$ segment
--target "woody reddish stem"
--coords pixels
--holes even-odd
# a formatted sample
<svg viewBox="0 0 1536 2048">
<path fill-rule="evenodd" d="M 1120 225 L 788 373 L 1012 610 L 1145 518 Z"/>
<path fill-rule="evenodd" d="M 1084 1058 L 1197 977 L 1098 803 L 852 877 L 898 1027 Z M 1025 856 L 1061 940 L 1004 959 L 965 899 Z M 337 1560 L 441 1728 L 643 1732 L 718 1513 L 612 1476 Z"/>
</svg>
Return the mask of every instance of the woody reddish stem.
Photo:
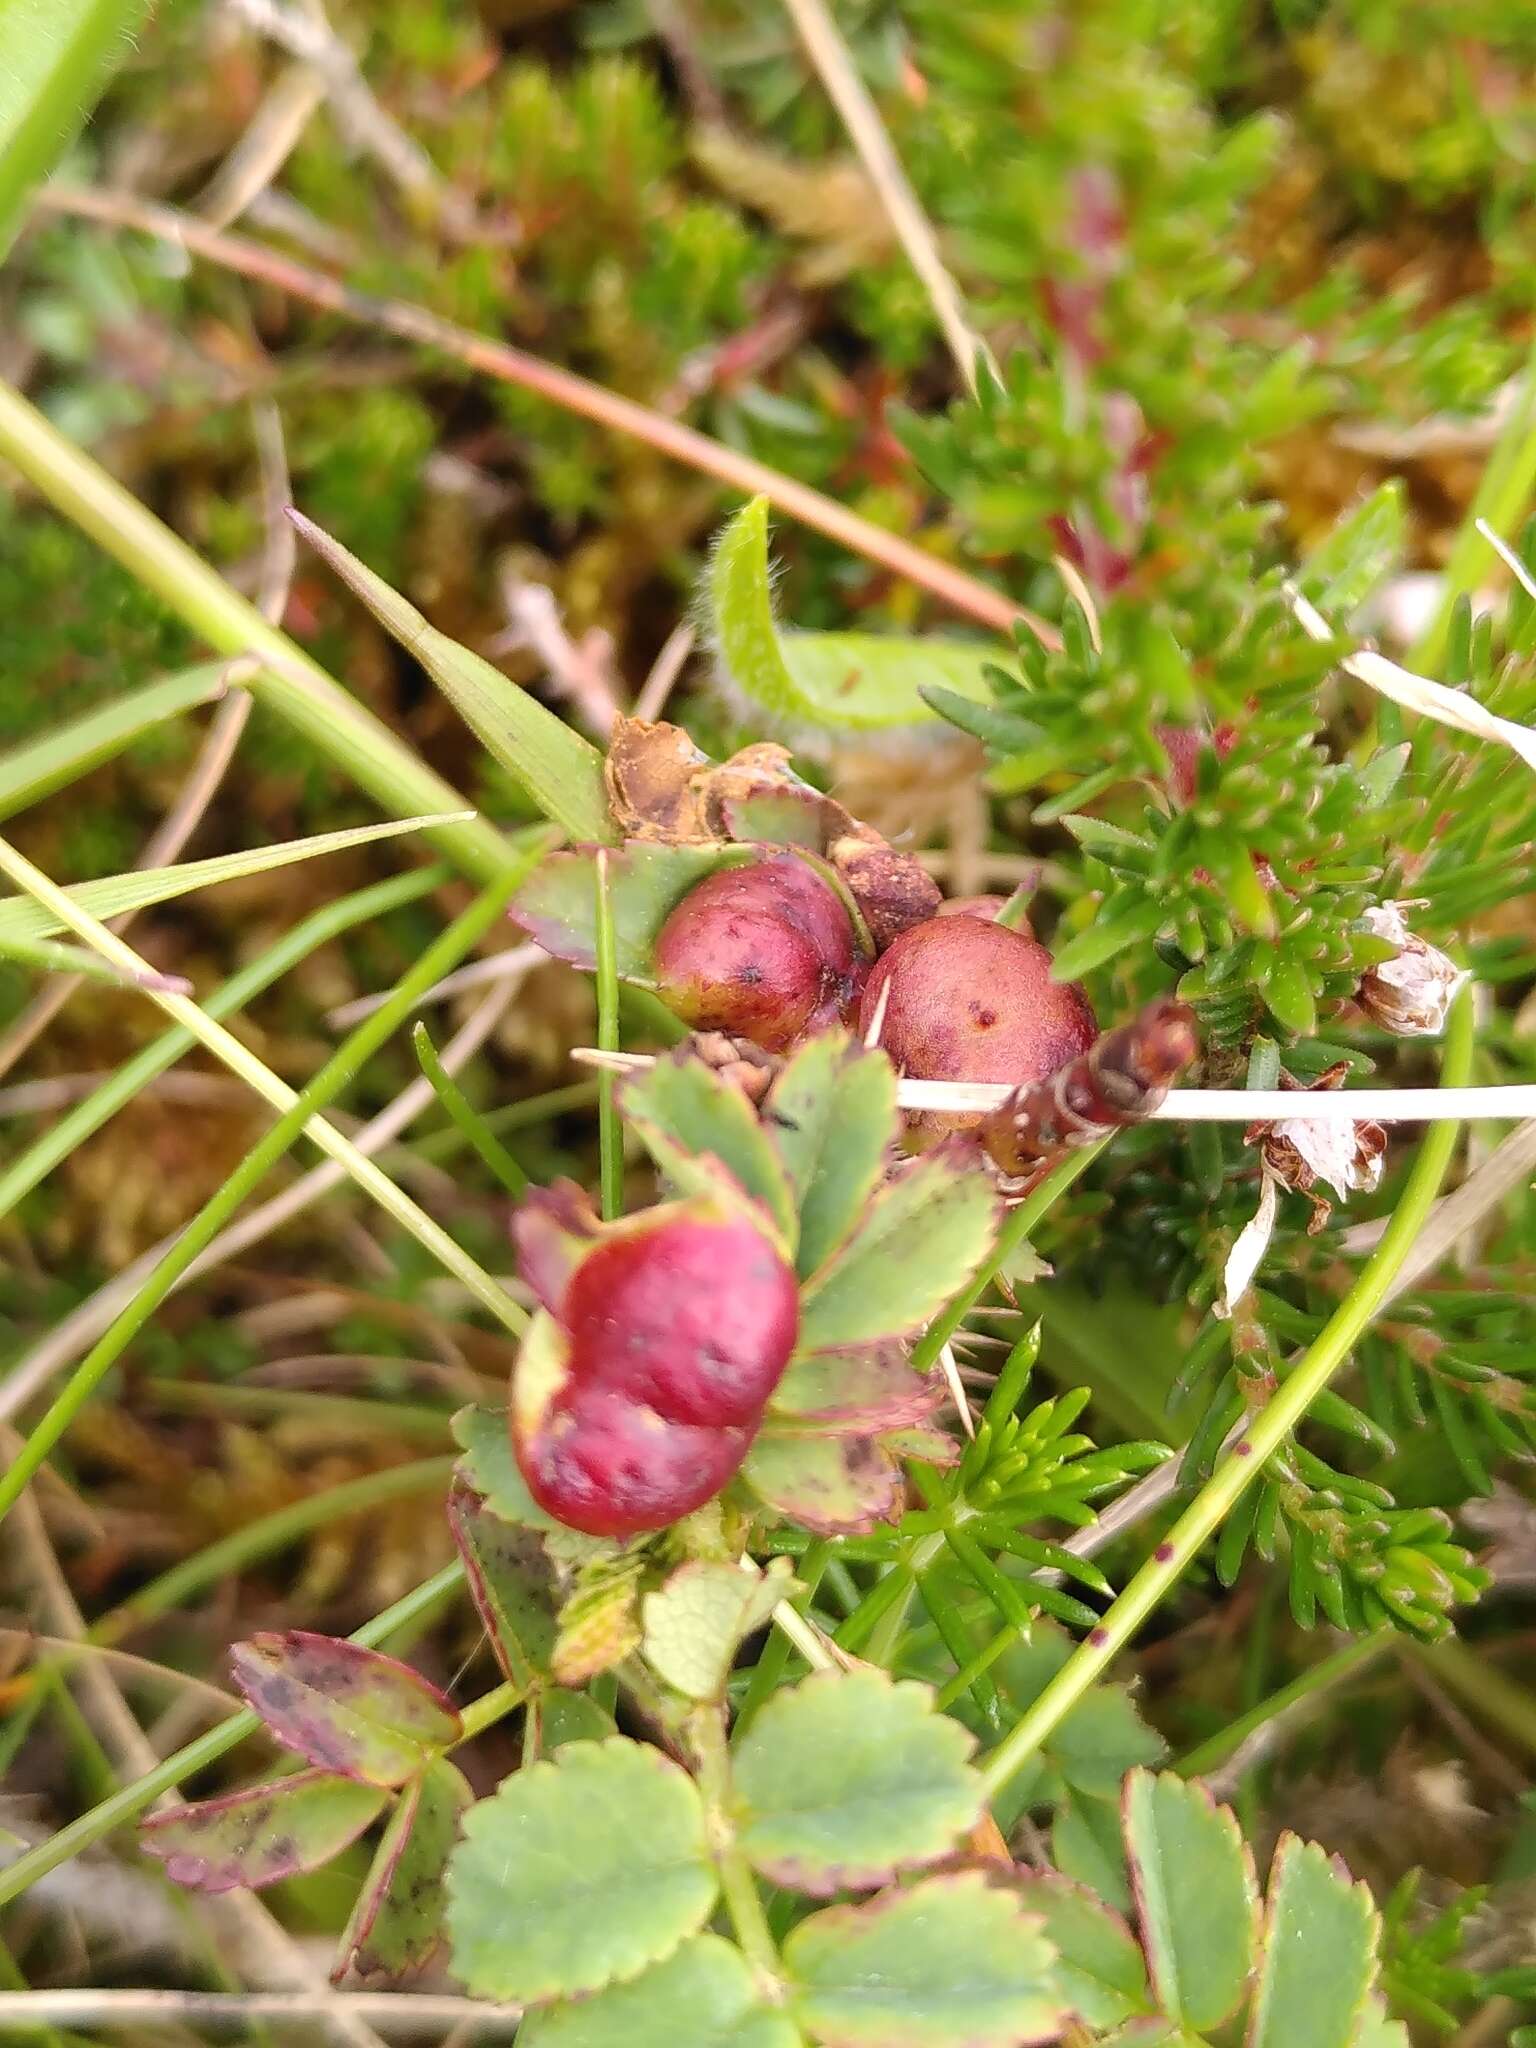
<svg viewBox="0 0 1536 2048">
<path fill-rule="evenodd" d="M 411 303 L 369 296 L 248 238 L 221 232 L 181 212 L 121 195 L 54 186 L 40 200 L 58 212 L 155 235 L 207 260 L 341 317 L 438 351 L 472 369 L 532 392 L 611 431 L 624 434 L 746 495 L 766 497 L 777 509 L 875 564 L 925 589 L 954 613 L 1007 635 L 1020 623 L 1050 649 L 1060 647 L 1059 637 L 1047 623 L 989 586 L 856 515 L 813 489 L 679 422 L 525 351 L 459 326 Z"/>
</svg>

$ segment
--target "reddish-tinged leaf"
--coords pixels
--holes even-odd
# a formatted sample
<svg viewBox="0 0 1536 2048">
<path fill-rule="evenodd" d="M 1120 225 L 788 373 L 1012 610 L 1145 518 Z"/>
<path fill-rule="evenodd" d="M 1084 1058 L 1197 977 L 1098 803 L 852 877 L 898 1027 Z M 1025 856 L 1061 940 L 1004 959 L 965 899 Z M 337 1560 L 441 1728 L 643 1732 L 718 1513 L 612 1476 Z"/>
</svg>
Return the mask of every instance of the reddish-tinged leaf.
<svg viewBox="0 0 1536 2048">
<path fill-rule="evenodd" d="M 819 1432 L 838 1434 L 861 1433 L 920 1425 L 934 1414 L 948 1394 L 942 1374 L 937 1368 L 925 1376 L 914 1372 L 902 1347 L 892 1344 L 859 1350 L 796 1357 L 772 1397 L 771 1414 L 788 1429 L 813 1423 Z"/>
<path fill-rule="evenodd" d="M 898 1515 L 904 1485 L 899 1467 L 877 1439 L 852 1436 L 795 1436 L 766 1429 L 756 1440 L 742 1468 L 742 1477 L 761 1501 L 818 1534 L 862 1533 Z"/>
<path fill-rule="evenodd" d="M 551 1589 L 553 1576 L 531 1531 L 500 1518 L 463 1480 L 456 1480 L 446 1504 L 450 1526 L 464 1564 L 468 1589 L 489 1636 L 492 1651 L 508 1679 L 528 1693 L 547 1680 L 556 1631 Z"/>
<path fill-rule="evenodd" d="M 459 1715 L 444 1696 L 415 1671 L 393 1659 L 349 1642 L 301 1630 L 259 1634 L 231 1648 L 231 1670 L 240 1690 L 276 1739 L 320 1768 L 371 1784 L 393 1787 L 411 1777 L 462 1733 Z"/>
<path fill-rule="evenodd" d="M 608 893 L 614 924 L 617 971 L 622 978 L 648 986 L 654 978 L 654 943 L 673 908 L 703 879 L 724 866 L 739 865 L 753 857 L 748 850 L 726 846 L 686 846 L 632 840 L 607 856 Z M 555 957 L 591 971 L 596 965 L 597 870 L 593 851 L 575 850 L 549 855 L 512 900 L 508 915 L 538 944 Z"/>
<path fill-rule="evenodd" d="M 443 1935 L 446 1866 L 463 1815 L 473 1802 L 473 1792 L 460 1771 L 445 1758 L 438 1758 L 402 1790 L 344 1933 L 332 1979 L 339 1982 L 350 1970 L 360 1977 L 386 1976 L 395 1980 L 422 1969 L 435 1955 Z"/>
<path fill-rule="evenodd" d="M 385 1790 L 320 1771 L 305 1771 L 215 1800 L 184 1806 L 146 1820 L 141 1827 L 142 1847 L 165 1863 L 168 1875 L 179 1884 L 209 1892 L 262 1887 L 321 1866 L 360 1835 L 386 1804 Z"/>
</svg>

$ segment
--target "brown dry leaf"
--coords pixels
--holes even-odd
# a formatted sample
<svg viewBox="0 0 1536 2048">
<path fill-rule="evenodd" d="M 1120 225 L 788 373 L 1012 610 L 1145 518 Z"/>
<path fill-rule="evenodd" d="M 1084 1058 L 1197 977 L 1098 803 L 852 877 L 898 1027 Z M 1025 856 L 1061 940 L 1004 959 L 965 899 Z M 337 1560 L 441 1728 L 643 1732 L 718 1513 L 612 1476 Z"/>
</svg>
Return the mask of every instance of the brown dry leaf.
<svg viewBox="0 0 1536 2048">
<path fill-rule="evenodd" d="M 713 836 L 708 826 L 699 783 L 701 770 L 708 770 L 708 760 L 683 728 L 665 722 L 652 724 L 630 717 L 618 717 L 611 730 L 604 771 L 608 802 L 624 837 L 673 843 L 706 840 Z"/>
</svg>

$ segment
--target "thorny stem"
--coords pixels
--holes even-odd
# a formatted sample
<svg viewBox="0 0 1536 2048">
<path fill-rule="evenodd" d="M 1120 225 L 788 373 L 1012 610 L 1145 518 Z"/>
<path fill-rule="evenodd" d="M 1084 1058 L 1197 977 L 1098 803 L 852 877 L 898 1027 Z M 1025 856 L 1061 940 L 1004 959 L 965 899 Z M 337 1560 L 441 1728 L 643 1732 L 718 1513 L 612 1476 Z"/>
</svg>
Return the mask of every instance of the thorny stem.
<svg viewBox="0 0 1536 2048">
<path fill-rule="evenodd" d="M 119 195 L 53 186 L 41 202 L 58 211 L 152 234 L 237 273 L 256 279 L 336 315 L 433 349 L 473 369 L 531 392 L 607 429 L 629 436 L 749 497 L 761 495 L 783 513 L 926 591 L 956 613 L 1008 636 L 1021 623 L 1049 648 L 1060 646 L 1055 629 L 1002 594 L 915 545 L 869 523 L 821 493 L 702 434 L 696 430 L 515 347 L 475 333 L 407 302 L 369 297 L 248 238 L 222 233 L 186 214 Z M 440 791 L 430 800 L 411 798 L 412 808 L 425 811 L 448 808 Z M 92 528 L 99 540 L 118 553 L 109 535 Z M 0 431 L 0 452 L 11 453 Z"/>
<path fill-rule="evenodd" d="M 1387 1231 L 1350 1291 L 1293 1373 L 1248 1427 L 1145 1565 L 1012 1730 L 981 1764 L 989 1795 L 998 1793 L 1036 1752 L 1165 1597 L 1330 1380 L 1378 1312 L 1431 1207 L 1457 1142 L 1457 1126 L 1444 1122 L 1429 1127 Z M 1446 1087 L 1463 1084 L 1471 1068 L 1475 1033 L 1468 989 L 1452 1006 L 1441 1078 Z"/>
<path fill-rule="evenodd" d="M 697 1763 L 697 1783 L 706 1807 L 722 1895 L 740 1947 L 755 1970 L 763 1996 L 776 2000 L 781 1993 L 781 1965 L 762 1901 L 747 1860 L 737 1846 L 729 1814 L 730 1762 L 722 1708 L 702 1705 L 688 1720 L 688 1733 Z"/>
</svg>

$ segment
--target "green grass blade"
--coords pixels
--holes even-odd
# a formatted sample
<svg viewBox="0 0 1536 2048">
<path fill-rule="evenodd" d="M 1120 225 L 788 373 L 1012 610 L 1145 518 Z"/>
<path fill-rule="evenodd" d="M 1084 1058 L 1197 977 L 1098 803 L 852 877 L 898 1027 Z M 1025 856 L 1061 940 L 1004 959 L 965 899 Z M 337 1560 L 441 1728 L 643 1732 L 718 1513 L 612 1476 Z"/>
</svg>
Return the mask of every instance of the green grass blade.
<svg viewBox="0 0 1536 2048">
<path fill-rule="evenodd" d="M 226 881 L 268 872 L 277 868 L 443 823 L 438 818 L 412 818 L 309 837 L 157 869 L 140 870 L 74 885 L 66 891 L 73 902 L 96 918 L 107 919 Z M 0 941 L 45 937 L 64 929 L 63 922 L 41 905 L 20 897 L 0 902 Z"/>
<path fill-rule="evenodd" d="M 34 187 L 47 176 L 84 121 L 149 11 L 148 0 L 0 0 L 0 253 L 3 259 L 18 231 Z"/>
<path fill-rule="evenodd" d="M 607 802 L 601 753 L 487 660 L 432 627 L 425 617 L 342 545 L 301 514 L 289 512 L 300 532 L 389 632 L 421 664 L 498 762 L 525 787 L 542 812 L 578 841 L 612 841 L 618 836 Z"/>
<path fill-rule="evenodd" d="M 0 755 L 0 821 L 46 796 L 122 751 L 144 732 L 222 694 L 228 663 L 207 663 L 161 678 Z"/>
<path fill-rule="evenodd" d="M 205 1014 L 217 1021 L 234 1014 L 314 951 L 357 924 L 380 917 L 431 892 L 450 871 L 437 866 L 413 871 L 351 893 L 313 913 L 214 992 L 203 1006 Z M 0 1174 L 0 1221 L 63 1160 L 142 1090 L 197 1044 L 193 1034 L 178 1024 L 152 1041 L 44 1132 Z"/>
</svg>

